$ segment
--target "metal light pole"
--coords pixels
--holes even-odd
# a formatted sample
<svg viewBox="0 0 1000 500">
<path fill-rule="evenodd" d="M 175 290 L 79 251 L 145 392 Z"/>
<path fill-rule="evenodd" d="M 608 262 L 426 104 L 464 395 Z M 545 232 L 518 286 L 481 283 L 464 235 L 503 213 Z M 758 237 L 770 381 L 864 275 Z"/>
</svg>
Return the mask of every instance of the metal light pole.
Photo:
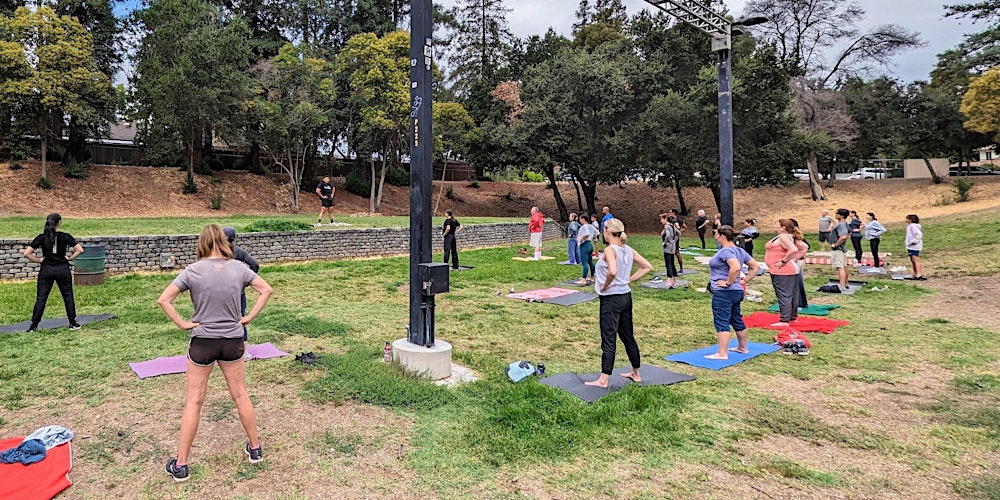
<svg viewBox="0 0 1000 500">
<path fill-rule="evenodd" d="M 720 209 L 722 224 L 732 225 L 734 221 L 733 194 L 733 121 L 731 83 L 732 78 L 731 61 L 731 41 L 734 26 L 748 26 L 767 22 L 766 18 L 750 18 L 733 23 L 721 14 L 712 10 L 707 1 L 689 0 L 644 0 L 649 4 L 669 14 L 680 21 L 697 28 L 712 37 L 712 50 L 718 54 L 719 151 L 720 162 L 719 167 Z"/>
<path fill-rule="evenodd" d="M 419 346 L 433 346 L 435 342 L 434 333 L 434 295 L 425 292 L 421 264 L 432 262 L 432 243 L 431 212 L 433 160 L 432 105 L 432 39 L 433 33 L 432 0 L 411 0 L 410 83 L 411 108 L 410 119 L 410 267 L 409 271 L 410 297 L 408 341 Z"/>
</svg>

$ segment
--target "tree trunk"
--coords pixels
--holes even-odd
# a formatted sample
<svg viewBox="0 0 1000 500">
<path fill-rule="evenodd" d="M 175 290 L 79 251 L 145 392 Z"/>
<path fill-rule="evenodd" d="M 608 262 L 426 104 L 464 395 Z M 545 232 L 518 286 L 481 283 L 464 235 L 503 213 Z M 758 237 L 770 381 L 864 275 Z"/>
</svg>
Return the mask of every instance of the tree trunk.
<svg viewBox="0 0 1000 500">
<path fill-rule="evenodd" d="M 833 188 L 836 180 L 836 170 L 835 163 L 831 159 L 830 163 L 830 167 L 828 170 L 829 174 L 829 178 L 827 179 L 826 188 Z"/>
<path fill-rule="evenodd" d="M 587 208 L 590 214 L 598 214 L 595 204 L 596 196 L 596 188 L 597 184 L 596 182 L 590 185 L 589 185 L 583 180 L 581 180 L 580 183 L 583 191 L 587 206 Z"/>
<path fill-rule="evenodd" d="M 680 215 L 686 215 L 690 212 L 686 205 L 682 190 L 681 182 L 675 178 L 674 181 L 674 186 L 677 193 L 680 213 Z"/>
<path fill-rule="evenodd" d="M 204 128 L 200 126 L 196 126 L 193 131 L 192 144 L 192 149 L 190 173 L 193 173 L 193 165 L 202 165 L 204 158 L 203 152 L 204 146 Z"/>
<path fill-rule="evenodd" d="M 187 174 L 188 178 L 193 178 L 194 147 L 195 137 L 193 132 L 189 145 L 187 153 L 188 159 L 188 163 Z"/>
<path fill-rule="evenodd" d="M 709 182 L 709 188 L 713 195 L 714 200 L 716 205 L 716 213 L 722 213 L 721 204 L 721 189 L 718 182 Z"/>
<path fill-rule="evenodd" d="M 819 175 L 816 154 L 811 152 L 809 158 L 807 161 L 807 167 L 809 174 L 809 184 L 813 201 L 821 201 L 826 199 Z"/>
<path fill-rule="evenodd" d="M 374 212 L 378 213 L 380 209 L 381 199 L 382 197 L 384 184 L 388 168 L 388 163 L 386 160 L 386 155 L 388 151 L 383 154 L 383 159 L 381 167 L 380 172 L 378 183 L 378 187 L 374 206 L 375 208 Z M 374 185 L 374 179 L 373 182 Z"/>
<path fill-rule="evenodd" d="M 203 154 L 203 158 L 211 158 L 214 153 L 214 134 L 213 127 L 211 123 L 205 125 L 203 140 L 203 149 L 202 147 Z"/>
<path fill-rule="evenodd" d="M 441 184 L 437 198 L 433 209 L 432 216 L 436 216 L 437 211 L 439 207 L 440 200 L 444 190 L 445 185 L 446 173 L 448 162 L 448 158 L 446 154 L 443 157 L 443 167 Z"/>
<path fill-rule="evenodd" d="M 376 172 L 375 159 L 373 154 L 370 157 L 370 198 L 369 196 L 370 213 L 376 213 L 375 199 L 376 185 L 375 187 Z"/>
<path fill-rule="evenodd" d="M 85 141 L 86 141 L 87 129 L 78 125 L 76 117 L 71 117 L 68 129 L 68 139 L 66 149 L 66 156 L 72 157 L 77 163 L 84 163 L 87 159 L 87 151 Z"/>
<path fill-rule="evenodd" d="M 286 161 L 288 166 L 285 169 L 288 174 L 290 179 L 291 189 L 292 206 L 291 206 L 293 213 L 297 213 L 300 211 L 299 196 L 300 183 L 295 174 L 297 169 L 296 161 L 291 150 L 287 152 L 288 157 Z"/>
<path fill-rule="evenodd" d="M 561 196 L 556 179 L 556 175 L 554 169 L 554 164 L 549 163 L 543 170 L 551 185 L 553 193 L 559 213 L 560 221 L 565 221 L 569 220 L 567 208 L 564 201 Z"/>
<path fill-rule="evenodd" d="M 929 159 L 925 153 L 921 152 L 921 156 L 931 176 L 933 184 L 940 184 L 943 182 L 941 177 L 937 173 L 934 169 Z"/>
<path fill-rule="evenodd" d="M 256 141 L 251 142 L 250 150 L 248 155 L 249 171 L 254 174 L 263 174 L 264 172 L 261 163 L 260 144 Z"/>
<path fill-rule="evenodd" d="M 41 178 L 46 178 L 47 176 L 47 133 L 43 129 L 41 136 Z"/>
<path fill-rule="evenodd" d="M 575 189 L 578 203 L 578 211 L 582 212 L 584 209 L 579 183 L 577 181 L 575 176 L 571 177 L 571 181 Z"/>
</svg>

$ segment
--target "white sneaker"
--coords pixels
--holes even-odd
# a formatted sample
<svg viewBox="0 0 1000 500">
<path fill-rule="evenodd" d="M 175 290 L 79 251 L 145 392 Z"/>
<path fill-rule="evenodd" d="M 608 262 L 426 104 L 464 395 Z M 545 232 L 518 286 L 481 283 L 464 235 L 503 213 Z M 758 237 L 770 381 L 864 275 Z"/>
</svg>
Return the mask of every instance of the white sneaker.
<svg viewBox="0 0 1000 500">
<path fill-rule="evenodd" d="M 317 223 L 312 226 L 316 227 L 319 227 L 323 224 L 319 223 Z"/>
</svg>

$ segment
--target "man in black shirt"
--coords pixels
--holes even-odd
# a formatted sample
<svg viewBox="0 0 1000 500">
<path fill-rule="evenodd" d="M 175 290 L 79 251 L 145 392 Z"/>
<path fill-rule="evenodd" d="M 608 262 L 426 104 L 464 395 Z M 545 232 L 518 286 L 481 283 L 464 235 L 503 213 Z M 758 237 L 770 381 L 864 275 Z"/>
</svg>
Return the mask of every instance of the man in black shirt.
<svg viewBox="0 0 1000 500">
<path fill-rule="evenodd" d="M 259 273 L 259 263 L 244 249 L 234 243 L 237 234 L 235 229 L 227 226 L 222 229 L 230 245 L 233 255 L 233 259 L 240 261 L 247 265 L 254 273 Z M 248 332 L 246 325 L 243 326 L 245 349 L 244 359 L 253 359 L 249 353 Z M 247 301 L 244 289 L 241 295 L 241 315 L 246 316 Z"/>
<path fill-rule="evenodd" d="M 697 231 L 701 242 L 701 246 L 703 250 L 706 248 L 705 235 L 708 229 L 708 224 L 709 222 L 703 209 L 697 211 L 698 217 L 695 222 Z"/>
<path fill-rule="evenodd" d="M 321 183 L 317 187 L 315 191 L 319 197 L 321 202 L 321 207 L 316 225 L 317 226 L 321 225 L 323 214 L 326 213 L 331 224 L 333 223 L 332 209 L 334 202 L 334 196 L 336 189 L 330 182 L 330 176 L 324 176 Z"/>
<path fill-rule="evenodd" d="M 456 235 L 461 229 L 461 223 L 455 219 L 453 215 L 453 211 L 449 209 L 445 211 L 446 217 L 443 226 L 444 252 L 444 263 L 449 263 L 449 257 L 452 257 L 452 265 L 453 269 L 459 269 L 459 262 L 456 239 Z"/>
</svg>

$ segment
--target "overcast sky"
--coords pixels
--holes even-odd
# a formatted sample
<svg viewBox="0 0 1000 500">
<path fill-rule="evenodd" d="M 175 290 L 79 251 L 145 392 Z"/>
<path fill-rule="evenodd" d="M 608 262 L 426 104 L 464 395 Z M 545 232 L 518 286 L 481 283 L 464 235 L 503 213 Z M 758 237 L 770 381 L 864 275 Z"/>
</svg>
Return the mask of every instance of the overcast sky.
<svg viewBox="0 0 1000 500">
<path fill-rule="evenodd" d="M 907 52 L 897 57 L 895 65 L 883 72 L 905 82 L 928 79 L 936 61 L 937 54 L 954 47 L 962 40 L 963 34 L 984 30 L 984 25 L 973 25 L 968 21 L 944 17 L 943 0 L 855 0 L 868 12 L 863 27 L 870 27 L 888 23 L 900 24 L 913 31 L 917 31 L 928 44 L 923 48 Z M 559 33 L 568 36 L 574 20 L 574 13 L 580 0 L 506 0 L 506 4 L 512 9 L 509 19 L 512 32 L 521 38 L 535 34 L 542 34 L 551 26 Z M 640 9 L 653 8 L 642 0 L 623 0 L 631 16 Z M 729 10 L 738 18 L 744 7 L 745 0 L 726 0 Z M 437 0 L 447 5 L 453 5 L 457 0 Z"/>
</svg>

